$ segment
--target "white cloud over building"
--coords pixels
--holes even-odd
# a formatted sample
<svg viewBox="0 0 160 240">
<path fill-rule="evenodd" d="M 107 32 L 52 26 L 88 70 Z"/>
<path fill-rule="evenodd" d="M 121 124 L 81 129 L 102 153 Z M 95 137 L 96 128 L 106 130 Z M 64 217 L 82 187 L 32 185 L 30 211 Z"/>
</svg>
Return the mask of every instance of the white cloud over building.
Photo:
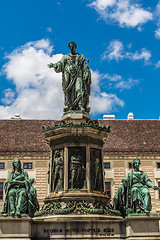
<svg viewBox="0 0 160 240">
<path fill-rule="evenodd" d="M 6 57 L 8 61 L 3 67 L 3 74 L 5 74 L 7 80 L 12 82 L 15 86 L 15 91 L 7 88 L 4 92 L 4 96 L 2 100 L 4 104 L 0 106 L 0 118 L 10 118 L 16 114 L 14 113 L 19 113 L 22 118 L 53 119 L 60 119 L 63 113 L 64 100 L 62 88 L 62 78 L 61 73 L 57 74 L 53 69 L 50 69 L 46 66 L 51 62 L 55 63 L 62 58 L 62 54 L 52 54 L 53 50 L 53 46 L 48 39 L 43 39 L 35 42 L 30 42 L 16 49 Z M 124 102 L 120 99 L 114 94 L 109 94 L 103 91 L 101 91 L 99 83 L 102 75 L 92 69 L 92 87 L 90 99 L 91 112 L 92 114 L 101 113 L 106 113 L 119 106 L 123 108 Z"/>
</svg>

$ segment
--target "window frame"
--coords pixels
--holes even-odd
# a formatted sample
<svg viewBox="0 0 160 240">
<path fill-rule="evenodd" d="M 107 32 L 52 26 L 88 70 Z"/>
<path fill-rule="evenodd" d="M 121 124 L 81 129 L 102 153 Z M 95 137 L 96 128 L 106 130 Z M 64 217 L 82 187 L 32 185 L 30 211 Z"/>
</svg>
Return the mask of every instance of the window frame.
<svg viewBox="0 0 160 240">
<path fill-rule="evenodd" d="M 159 171 L 160 169 L 160 162 L 156 162 L 156 167 Z M 158 166 L 159 163 L 159 168 Z"/>
<path fill-rule="evenodd" d="M 107 169 L 111 169 L 111 163 L 109 162 L 104 162 L 104 164 L 103 162 L 104 166 L 105 171 Z M 109 164 L 109 168 L 107 168 L 106 169 L 105 164 Z"/>
<path fill-rule="evenodd" d="M 4 168 L 0 168 L 0 170 L 4 170 L 5 168 L 5 162 L 0 162 L 0 164 L 3 164 Z"/>
<path fill-rule="evenodd" d="M 158 190 L 158 200 L 160 200 L 160 190 Z M 160 187 L 160 180 L 158 180 L 158 181 L 157 184 L 158 182 L 158 187 Z"/>
<path fill-rule="evenodd" d="M 32 170 L 33 168 L 33 162 L 25 162 L 27 161 L 23 162 L 23 168 L 23 169 L 28 170 Z M 31 168 L 29 167 L 28 166 L 29 165 L 31 164 L 32 167 Z M 26 168 L 25 166 L 24 168 L 25 164 L 27 164 L 27 166 Z"/>
<path fill-rule="evenodd" d="M 111 181 L 107 180 L 109 181 L 105 181 L 105 194 L 111 199 L 112 196 L 111 195 L 112 191 L 111 186 Z M 107 190 L 106 187 L 106 183 L 109 183 L 110 185 L 109 184 L 110 190 Z M 109 195 L 106 193 L 109 192 Z"/>
<path fill-rule="evenodd" d="M 5 193 L 4 190 L 4 184 L 6 180 L 2 179 L 0 179 L 0 183 L 2 183 L 3 184 L 2 189 L 2 199 L 0 199 L 0 202 L 3 202 L 4 200 Z"/>
</svg>

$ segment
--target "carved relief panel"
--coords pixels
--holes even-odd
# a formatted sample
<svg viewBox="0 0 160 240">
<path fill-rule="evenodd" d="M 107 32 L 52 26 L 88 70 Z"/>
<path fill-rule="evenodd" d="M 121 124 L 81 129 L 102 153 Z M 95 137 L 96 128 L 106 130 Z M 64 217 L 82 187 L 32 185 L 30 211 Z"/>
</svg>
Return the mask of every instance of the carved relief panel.
<svg viewBox="0 0 160 240">
<path fill-rule="evenodd" d="M 51 174 L 51 191 L 53 192 L 57 192 L 64 189 L 64 150 L 62 149 L 57 149 L 53 151 L 52 155 L 52 159 Z"/>
<path fill-rule="evenodd" d="M 87 185 L 86 180 L 86 148 L 84 147 L 69 147 L 68 150 L 68 169 L 69 185 L 69 189 L 84 189 L 88 188 L 85 186 Z"/>
<path fill-rule="evenodd" d="M 101 150 L 99 149 L 91 148 L 90 151 L 90 159 L 91 175 L 91 190 L 99 191 L 102 192 L 104 191 L 103 182 L 103 174 L 102 165 Z"/>
</svg>

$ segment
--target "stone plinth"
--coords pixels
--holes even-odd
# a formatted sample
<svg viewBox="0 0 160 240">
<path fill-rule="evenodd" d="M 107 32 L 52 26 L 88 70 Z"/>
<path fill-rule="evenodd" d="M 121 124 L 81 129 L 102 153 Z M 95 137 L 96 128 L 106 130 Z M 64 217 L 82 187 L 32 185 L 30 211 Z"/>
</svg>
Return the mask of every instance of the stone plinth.
<svg viewBox="0 0 160 240">
<path fill-rule="evenodd" d="M 153 215 L 148 216 L 144 215 L 140 216 L 141 215 L 137 216 L 136 215 L 134 216 L 130 216 L 126 217 L 124 221 L 126 226 L 126 239 L 129 240 L 156 240 L 160 239 L 159 224 L 160 217 L 158 216 L 151 216 Z"/>
<path fill-rule="evenodd" d="M 79 240 L 83 239 L 87 240 L 92 239 L 125 239 L 125 228 L 123 218 L 121 217 L 104 216 L 96 215 L 95 216 L 91 215 L 64 215 L 60 216 L 53 216 L 34 218 L 32 229 L 32 235 L 33 239 L 37 240 L 41 239 L 45 240 L 47 239 L 62 240 L 66 239 Z"/>
<path fill-rule="evenodd" d="M 81 113 L 68 113 L 62 116 L 62 120 L 63 120 L 67 123 L 72 123 L 70 122 L 75 123 L 81 123 L 81 122 L 85 123 L 91 119 L 89 115 Z"/>
<path fill-rule="evenodd" d="M 0 239 L 7 240 L 31 240 L 31 235 L 32 219 L 29 217 L 25 217 L 21 218 L 15 217 L 14 218 L 10 216 L 11 217 L 4 217 L 0 216 Z"/>
<path fill-rule="evenodd" d="M 83 215 L 79 214 L 76 215 L 70 214 L 66 215 L 59 215 L 45 216 L 35 217 L 32 219 L 28 217 L 17 218 L 9 217 L 0 217 L 0 240 L 52 240 L 50 239 L 59 240 L 84 240 L 108 240 L 106 239 L 115 240 L 123 239 L 126 240 L 160 240 L 159 223 L 160 217 L 156 216 L 130 216 L 124 219 L 124 218 L 117 216 L 108 216 L 97 214 L 87 214 Z"/>
</svg>

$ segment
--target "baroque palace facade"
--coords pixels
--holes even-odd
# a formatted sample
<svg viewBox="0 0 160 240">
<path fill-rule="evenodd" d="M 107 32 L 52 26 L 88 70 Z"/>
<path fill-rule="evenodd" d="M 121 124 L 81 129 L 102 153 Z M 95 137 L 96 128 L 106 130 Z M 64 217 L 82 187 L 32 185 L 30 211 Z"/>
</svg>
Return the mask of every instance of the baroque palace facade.
<svg viewBox="0 0 160 240">
<path fill-rule="evenodd" d="M 106 194 L 112 199 L 121 183 L 122 178 L 126 176 L 128 172 L 132 170 L 131 162 L 135 158 L 140 158 L 141 162 L 141 170 L 146 171 L 152 182 L 158 186 L 160 186 L 160 120 L 136 120 L 133 119 L 129 120 L 97 120 L 100 125 L 110 125 L 110 131 L 109 138 L 103 148 L 103 160 L 105 175 L 105 182 Z M 27 170 L 29 177 L 35 179 L 35 185 L 39 202 L 41 206 L 43 204 L 43 200 L 49 192 L 48 176 L 50 153 L 50 149 L 49 147 L 43 138 L 42 126 L 53 126 L 56 120 L 28 120 L 17 118 L 7 120 L 0 120 L 0 212 L 2 211 L 4 196 L 4 183 L 7 177 L 8 173 L 12 168 L 12 162 L 15 157 L 17 157 L 21 160 L 23 169 Z M 156 212 L 160 214 L 160 192 L 150 189 L 152 200 L 152 212 Z"/>
</svg>

